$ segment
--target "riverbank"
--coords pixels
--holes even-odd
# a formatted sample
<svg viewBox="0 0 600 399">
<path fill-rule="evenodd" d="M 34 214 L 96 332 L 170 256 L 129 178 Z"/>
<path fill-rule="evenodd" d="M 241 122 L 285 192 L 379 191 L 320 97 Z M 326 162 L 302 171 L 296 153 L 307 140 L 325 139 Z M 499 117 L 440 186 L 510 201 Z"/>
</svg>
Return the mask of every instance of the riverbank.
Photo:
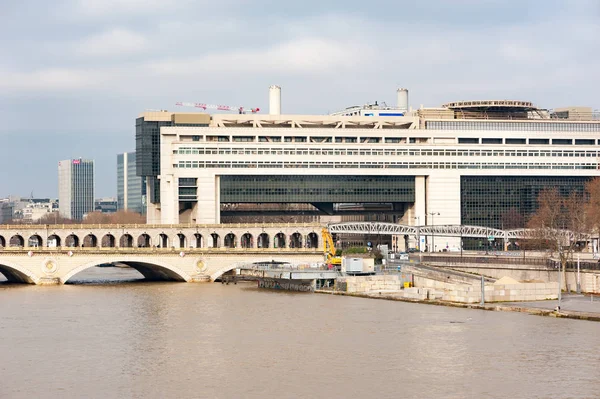
<svg viewBox="0 0 600 399">
<path fill-rule="evenodd" d="M 454 307 L 492 311 L 517 312 L 540 316 L 563 318 L 600 322 L 600 312 L 591 312 L 561 309 L 560 312 L 553 310 L 557 301 L 543 301 L 548 305 L 546 308 L 537 306 L 540 302 L 526 302 L 505 304 L 501 303 L 491 303 L 482 305 L 476 304 L 461 303 L 437 300 L 422 300 L 402 297 L 397 291 L 389 292 L 382 292 L 350 293 L 341 291 L 325 290 L 315 290 L 315 293 L 323 294 L 349 296 L 373 299 L 378 299 L 398 301 L 450 307 Z"/>
</svg>

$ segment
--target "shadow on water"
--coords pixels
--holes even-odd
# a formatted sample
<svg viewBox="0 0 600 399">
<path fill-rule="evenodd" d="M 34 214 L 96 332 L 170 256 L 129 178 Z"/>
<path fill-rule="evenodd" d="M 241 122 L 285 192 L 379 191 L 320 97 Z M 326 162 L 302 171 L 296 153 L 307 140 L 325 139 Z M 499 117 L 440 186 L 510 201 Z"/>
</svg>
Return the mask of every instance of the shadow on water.
<svg viewBox="0 0 600 399">
<path fill-rule="evenodd" d="M 141 273 L 134 269 L 126 266 L 100 266 L 84 270 L 70 278 L 65 284 L 72 285 L 115 285 L 120 284 L 143 283 L 148 282 Z"/>
<path fill-rule="evenodd" d="M 100 266 L 90 268 L 80 272 L 69 279 L 65 284 L 68 285 L 112 285 L 143 284 L 156 283 L 156 281 L 147 281 L 142 274 L 135 269 L 125 266 Z M 23 284 L 9 282 L 4 275 L 0 273 L 0 287 L 18 286 L 22 286 Z M 166 280 L 164 283 L 168 283 Z"/>
</svg>

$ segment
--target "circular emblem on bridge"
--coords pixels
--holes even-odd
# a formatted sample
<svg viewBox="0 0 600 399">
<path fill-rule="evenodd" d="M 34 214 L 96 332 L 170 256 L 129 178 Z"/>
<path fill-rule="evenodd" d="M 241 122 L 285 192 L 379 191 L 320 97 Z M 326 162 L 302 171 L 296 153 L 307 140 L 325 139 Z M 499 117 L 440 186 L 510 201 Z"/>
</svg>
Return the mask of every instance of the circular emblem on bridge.
<svg viewBox="0 0 600 399">
<path fill-rule="evenodd" d="M 56 260 L 51 258 L 46 258 L 42 263 L 42 271 L 47 275 L 51 275 L 55 273 L 58 269 L 58 264 Z"/>
<path fill-rule="evenodd" d="M 204 260 L 200 259 L 196 262 L 196 268 L 199 272 L 203 272 L 207 270 L 207 266 Z"/>
</svg>

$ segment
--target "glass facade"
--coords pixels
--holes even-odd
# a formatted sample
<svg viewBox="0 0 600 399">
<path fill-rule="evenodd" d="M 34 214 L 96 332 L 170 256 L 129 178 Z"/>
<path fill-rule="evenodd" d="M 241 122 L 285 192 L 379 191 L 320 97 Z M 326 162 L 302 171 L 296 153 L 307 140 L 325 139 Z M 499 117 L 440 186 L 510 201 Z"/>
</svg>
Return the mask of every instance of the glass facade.
<svg viewBox="0 0 600 399">
<path fill-rule="evenodd" d="M 295 175 L 287 176 L 267 175 L 265 176 L 220 176 L 220 188 L 221 203 L 296 203 L 300 202 L 313 203 L 329 203 L 356 202 L 365 203 L 388 202 L 415 202 L 415 181 L 414 176 L 315 176 Z"/>
<path fill-rule="evenodd" d="M 157 177 L 160 173 L 160 128 L 167 126 L 184 126 L 205 127 L 209 125 L 205 124 L 178 124 L 171 121 L 146 121 L 144 117 L 140 117 L 136 119 L 136 152 L 137 156 L 136 163 L 136 175 L 146 177 L 150 187 L 150 191 L 148 194 L 148 200 L 153 203 L 160 203 L 160 183 Z"/>
<path fill-rule="evenodd" d="M 117 201 L 119 210 L 128 210 L 144 214 L 146 213 L 146 178 L 136 175 L 137 165 L 136 158 L 136 152 L 131 152 L 117 155 Z"/>
<path fill-rule="evenodd" d="M 461 224 L 468 225 L 485 226 L 495 228 L 505 228 L 504 224 L 507 216 L 514 214 L 518 215 L 522 225 L 536 211 L 538 194 L 542 189 L 557 187 L 563 195 L 567 195 L 573 191 L 583 192 L 585 184 L 591 177 L 575 176 L 564 177 L 536 176 L 461 176 Z M 508 226 L 508 228 L 523 227 L 521 226 Z"/>
<path fill-rule="evenodd" d="M 75 160 L 68 160 L 60 161 L 58 166 L 59 182 L 59 204 L 61 216 L 76 220 L 82 220 L 85 214 L 94 212 L 94 160 L 73 159 Z"/>
</svg>

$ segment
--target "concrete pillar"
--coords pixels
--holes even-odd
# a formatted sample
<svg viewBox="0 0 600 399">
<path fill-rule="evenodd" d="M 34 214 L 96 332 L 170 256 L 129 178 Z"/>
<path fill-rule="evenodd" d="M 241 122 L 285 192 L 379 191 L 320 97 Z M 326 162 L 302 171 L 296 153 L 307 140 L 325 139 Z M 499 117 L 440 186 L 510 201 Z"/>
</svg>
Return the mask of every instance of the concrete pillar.
<svg viewBox="0 0 600 399">
<path fill-rule="evenodd" d="M 174 171 L 173 164 L 172 144 L 177 138 L 176 134 L 165 134 L 161 132 L 161 175 L 159 176 L 160 182 L 161 203 L 160 212 L 161 216 L 160 219 L 162 224 L 179 224 L 178 178 Z"/>
<path fill-rule="evenodd" d="M 412 224 L 415 225 L 419 225 L 423 226 L 427 224 L 426 214 L 427 208 L 427 193 L 426 189 L 427 181 L 427 176 L 415 176 L 415 202 L 413 207 Z M 425 250 L 424 245 L 424 240 L 422 235 L 417 247 L 421 250 Z"/>
<path fill-rule="evenodd" d="M 427 179 L 427 208 L 426 212 L 436 212 L 433 221 L 429 219 L 428 224 L 436 224 L 461 225 L 461 218 L 460 177 L 455 171 L 435 170 Z M 435 244 L 438 250 L 442 250 L 446 248 L 460 248 L 460 237 L 439 237 L 435 236 Z"/>
<path fill-rule="evenodd" d="M 209 175 L 199 176 L 197 182 L 197 202 L 195 219 L 197 224 L 220 224 L 220 177 L 217 175 Z"/>
</svg>

